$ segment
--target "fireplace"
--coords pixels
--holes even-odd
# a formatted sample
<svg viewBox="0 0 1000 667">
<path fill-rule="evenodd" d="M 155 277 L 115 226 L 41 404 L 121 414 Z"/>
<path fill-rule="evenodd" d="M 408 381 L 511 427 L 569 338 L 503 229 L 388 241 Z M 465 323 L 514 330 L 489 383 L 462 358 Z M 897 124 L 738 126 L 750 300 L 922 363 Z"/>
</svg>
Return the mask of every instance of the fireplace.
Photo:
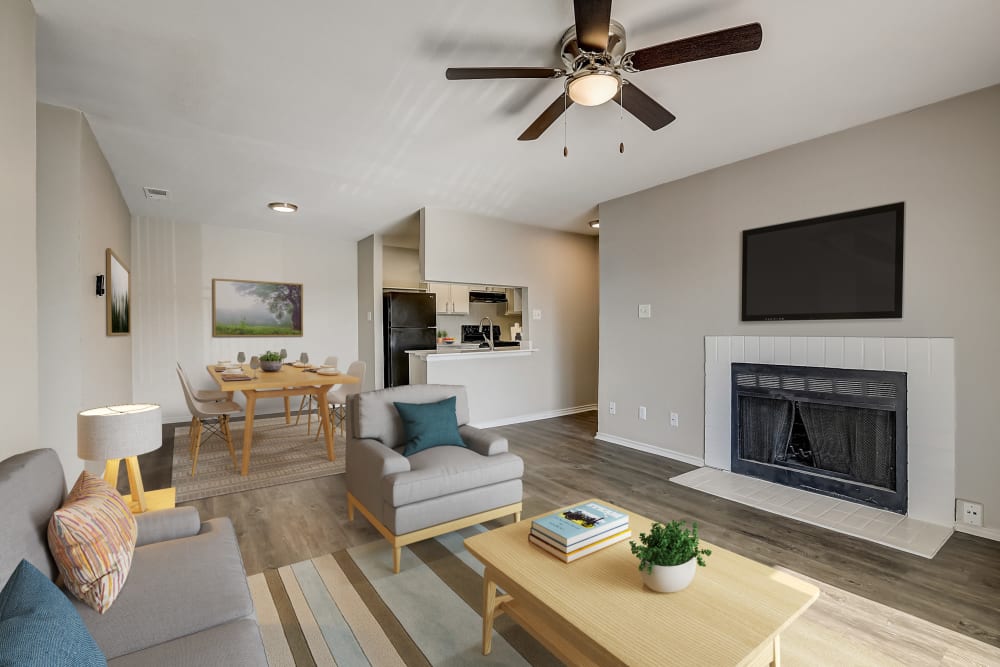
<svg viewBox="0 0 1000 667">
<path fill-rule="evenodd" d="M 731 471 L 904 514 L 907 510 L 907 476 L 906 373 L 797 366 L 732 363 L 732 428 Z"/>
</svg>

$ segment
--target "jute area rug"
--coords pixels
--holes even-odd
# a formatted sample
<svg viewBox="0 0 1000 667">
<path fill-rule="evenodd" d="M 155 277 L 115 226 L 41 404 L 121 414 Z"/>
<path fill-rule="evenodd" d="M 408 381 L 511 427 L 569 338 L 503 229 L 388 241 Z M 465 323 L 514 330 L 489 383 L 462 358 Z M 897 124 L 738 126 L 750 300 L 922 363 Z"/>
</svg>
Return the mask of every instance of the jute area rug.
<svg viewBox="0 0 1000 667">
<path fill-rule="evenodd" d="M 312 434 L 307 434 L 304 415 L 299 426 L 286 425 L 284 417 L 255 420 L 249 474 L 243 478 L 234 467 L 226 444 L 221 438 L 213 436 L 206 441 L 203 436 L 199 454 L 197 473 L 192 478 L 189 427 L 179 427 L 175 430 L 172 469 L 172 484 L 177 490 L 177 501 L 181 502 L 222 495 L 343 473 L 345 469 L 345 445 L 343 436 L 338 433 L 335 440 L 335 462 L 328 461 L 324 437 L 315 440 L 316 418 L 312 419 Z M 232 437 L 239 464 L 242 454 L 243 422 L 234 422 L 231 426 Z"/>
<path fill-rule="evenodd" d="M 476 526 L 403 548 L 402 573 L 392 575 L 390 547 L 382 540 L 248 577 L 270 666 L 313 665 L 559 665 L 558 661 L 506 615 L 496 619 L 492 655 L 481 656 L 482 565 L 464 549 L 463 539 L 486 529 Z M 807 666 L 980 665 L 1000 665 L 1000 649 L 921 619 L 792 572 L 820 588 L 821 596 L 781 637 L 782 664 Z M 664 643 L 669 646 L 669 628 L 664 628 Z M 671 664 L 669 650 L 664 657 L 664 666 Z"/>
</svg>

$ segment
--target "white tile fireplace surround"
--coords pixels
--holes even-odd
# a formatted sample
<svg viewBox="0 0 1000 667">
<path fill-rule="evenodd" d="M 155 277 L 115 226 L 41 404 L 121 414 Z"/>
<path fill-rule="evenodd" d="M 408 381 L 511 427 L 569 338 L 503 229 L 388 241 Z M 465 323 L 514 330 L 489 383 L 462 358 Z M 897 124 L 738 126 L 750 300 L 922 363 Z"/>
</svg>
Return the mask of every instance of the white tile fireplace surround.
<svg viewBox="0 0 1000 667">
<path fill-rule="evenodd" d="M 955 395 L 954 340 L 948 338 L 706 336 L 705 341 L 705 464 L 728 472 L 731 466 L 731 364 L 737 362 L 854 369 L 900 371 L 907 372 L 908 518 L 950 527 L 954 526 L 955 486 Z"/>
</svg>

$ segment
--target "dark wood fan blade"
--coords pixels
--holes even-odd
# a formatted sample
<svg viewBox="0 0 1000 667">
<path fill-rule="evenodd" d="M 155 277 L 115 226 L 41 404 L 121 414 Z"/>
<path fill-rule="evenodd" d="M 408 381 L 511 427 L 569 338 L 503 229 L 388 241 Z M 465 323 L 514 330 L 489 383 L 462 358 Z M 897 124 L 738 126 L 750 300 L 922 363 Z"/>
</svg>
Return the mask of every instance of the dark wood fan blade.
<svg viewBox="0 0 1000 667">
<path fill-rule="evenodd" d="M 519 141 L 528 141 L 537 139 L 563 114 L 564 110 L 574 103 L 568 96 L 560 95 L 518 138 Z"/>
<path fill-rule="evenodd" d="M 717 31 L 645 48 L 626 54 L 623 59 L 623 67 L 629 71 L 643 71 L 688 62 L 734 54 L 759 49 L 762 39 L 762 29 L 759 23 L 751 23 L 743 26 Z"/>
<path fill-rule="evenodd" d="M 565 73 L 560 69 L 536 67 L 520 67 L 494 68 L 489 67 L 485 68 L 447 68 L 445 77 L 449 80 L 490 79 L 523 78 L 557 78 Z"/>
<path fill-rule="evenodd" d="M 620 93 L 621 98 L 617 95 L 613 98 L 616 103 L 620 103 L 624 109 L 633 115 L 654 131 L 662 128 L 675 120 L 675 116 L 629 81 L 626 81 Z"/>
<path fill-rule="evenodd" d="M 574 0 L 575 25 L 577 36 L 577 43 L 580 49 L 599 53 L 605 51 L 608 45 L 611 15 L 611 0 Z"/>
</svg>

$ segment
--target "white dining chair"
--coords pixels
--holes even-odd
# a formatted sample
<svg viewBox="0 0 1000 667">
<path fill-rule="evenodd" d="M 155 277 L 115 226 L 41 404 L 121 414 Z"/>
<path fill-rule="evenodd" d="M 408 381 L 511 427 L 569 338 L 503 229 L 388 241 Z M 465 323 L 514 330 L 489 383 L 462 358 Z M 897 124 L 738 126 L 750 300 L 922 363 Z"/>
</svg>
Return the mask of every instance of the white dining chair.
<svg viewBox="0 0 1000 667">
<path fill-rule="evenodd" d="M 307 435 L 311 433 L 311 417 L 313 410 L 313 404 L 314 398 L 312 394 L 302 396 L 295 421 L 295 425 L 299 425 L 299 420 L 304 408 L 307 409 Z M 323 366 L 328 366 L 336 368 L 338 363 L 338 356 L 328 356 L 324 362 Z"/>
<path fill-rule="evenodd" d="M 200 401 L 196 399 L 181 368 L 179 366 L 177 371 L 187 404 L 192 415 L 190 434 L 190 453 L 192 460 L 192 468 L 191 475 L 195 476 L 202 438 L 203 430 L 208 432 L 206 439 L 212 435 L 217 435 L 226 442 L 235 468 L 239 468 L 229 426 L 229 419 L 231 415 L 240 414 L 243 408 L 233 401 Z"/>
<path fill-rule="evenodd" d="M 219 390 L 199 390 L 191 388 L 191 384 L 186 373 L 178 361 L 177 368 L 183 379 L 191 391 L 193 396 L 196 400 L 209 402 L 210 401 L 223 401 L 232 400 L 232 393 Z"/>
<path fill-rule="evenodd" d="M 335 428 L 339 425 L 343 435 L 345 431 L 346 403 L 349 396 L 363 391 L 363 384 L 367 365 L 365 361 L 358 360 L 351 363 L 346 374 L 350 376 L 358 378 L 358 382 L 344 385 L 335 385 L 328 394 L 330 413 L 331 427 Z M 320 435 L 318 430 L 316 438 Z"/>
</svg>

